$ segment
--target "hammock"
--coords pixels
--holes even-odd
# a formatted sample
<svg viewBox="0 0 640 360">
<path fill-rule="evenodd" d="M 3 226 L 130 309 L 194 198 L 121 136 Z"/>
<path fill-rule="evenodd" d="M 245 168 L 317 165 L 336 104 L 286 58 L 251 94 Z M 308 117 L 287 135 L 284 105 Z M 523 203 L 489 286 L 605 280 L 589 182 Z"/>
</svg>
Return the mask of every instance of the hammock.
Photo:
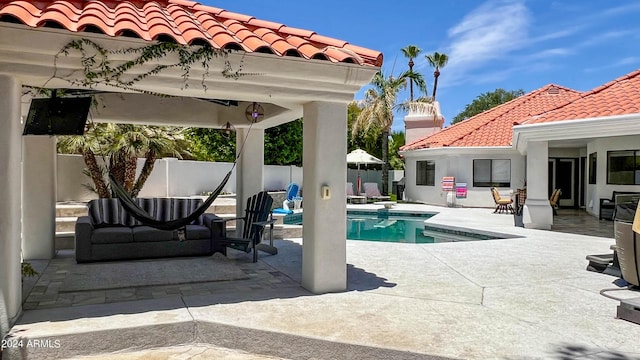
<svg viewBox="0 0 640 360">
<path fill-rule="evenodd" d="M 178 230 L 178 236 L 181 241 L 185 239 L 185 226 L 189 224 L 206 212 L 213 202 L 219 195 L 231 176 L 248 138 L 248 135 L 243 141 L 236 156 L 234 163 L 230 170 L 223 179 L 221 183 L 205 201 L 202 205 L 195 209 L 192 213 L 185 217 L 167 221 L 158 220 L 152 216 L 137 204 L 127 191 L 113 177 L 110 173 L 109 178 L 112 192 L 119 198 L 122 206 L 130 215 L 143 224 L 161 230 Z M 258 116 L 254 117 L 252 112 L 253 120 L 248 128 L 250 132 L 253 125 L 258 119 Z"/>
<path fill-rule="evenodd" d="M 188 216 L 168 221 L 162 221 L 158 220 L 153 217 L 136 203 L 136 202 L 122 186 L 109 174 L 111 189 L 120 202 L 123 207 L 130 215 L 143 224 L 161 230 L 176 230 L 181 229 L 195 220 L 207 210 L 222 191 L 232 174 L 234 166 L 226 175 L 220 184 L 206 200 Z"/>
</svg>

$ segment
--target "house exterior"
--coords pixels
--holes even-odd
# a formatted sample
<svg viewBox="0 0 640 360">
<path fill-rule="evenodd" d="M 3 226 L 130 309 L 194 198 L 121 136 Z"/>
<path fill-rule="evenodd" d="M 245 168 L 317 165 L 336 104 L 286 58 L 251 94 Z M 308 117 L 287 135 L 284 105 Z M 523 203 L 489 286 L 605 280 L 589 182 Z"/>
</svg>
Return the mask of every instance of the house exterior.
<svg viewBox="0 0 640 360">
<path fill-rule="evenodd" d="M 526 184 L 527 198 L 524 208 L 525 227 L 549 229 L 553 223 L 552 210 L 547 199 L 555 188 L 561 188 L 560 207 L 585 208 L 588 213 L 598 217 L 600 198 L 610 198 L 613 190 L 624 191 L 640 191 L 640 161 L 640 71 L 635 71 L 585 93 L 551 84 L 404 146 L 401 150 L 406 160 L 406 181 L 405 195 L 407 199 L 441 205 L 447 204 L 447 194 L 442 190 L 441 179 L 445 176 L 454 176 L 457 183 L 467 183 L 467 198 L 455 198 L 455 204 L 459 206 L 493 207 L 494 203 L 489 188 L 495 185 L 504 196 Z"/>
</svg>

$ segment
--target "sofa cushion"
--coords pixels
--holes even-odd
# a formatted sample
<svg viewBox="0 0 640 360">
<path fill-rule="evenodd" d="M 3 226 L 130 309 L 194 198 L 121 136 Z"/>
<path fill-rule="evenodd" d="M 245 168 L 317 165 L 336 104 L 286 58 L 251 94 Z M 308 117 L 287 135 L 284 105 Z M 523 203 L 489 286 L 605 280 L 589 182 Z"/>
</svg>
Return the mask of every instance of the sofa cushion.
<svg viewBox="0 0 640 360">
<path fill-rule="evenodd" d="M 189 215 L 199 207 L 203 202 L 203 200 L 198 198 L 138 198 L 136 200 L 139 206 L 147 212 L 152 217 L 160 221 L 169 221 L 185 217 Z M 201 215 L 191 223 L 197 225 L 203 225 L 203 219 Z M 136 219 L 134 225 L 142 225 Z"/>
<path fill-rule="evenodd" d="M 199 198 L 172 198 L 171 220 L 186 217 L 195 211 L 199 206 L 203 204 L 203 200 Z M 203 225 L 203 219 L 202 214 L 190 224 L 199 225 Z"/>
<path fill-rule="evenodd" d="M 95 228 L 90 239 L 93 244 L 104 244 L 125 243 L 129 243 L 133 242 L 133 235 L 131 227 L 119 226 L 113 226 L 109 227 Z"/>
<path fill-rule="evenodd" d="M 202 225 L 188 225 L 185 227 L 186 235 L 186 240 L 211 239 L 211 233 L 210 229 L 206 226 Z"/>
<path fill-rule="evenodd" d="M 136 198 L 135 200 L 137 205 L 148 213 L 151 217 L 155 217 L 155 203 L 154 198 Z M 136 219 L 135 218 L 132 224 L 134 226 L 139 226 L 143 225 L 141 222 Z"/>
<path fill-rule="evenodd" d="M 173 241 L 174 237 L 173 231 L 163 230 L 156 229 L 148 226 L 137 226 L 132 229 L 133 233 L 133 241 L 138 242 L 150 242 Z"/>
<path fill-rule="evenodd" d="M 120 204 L 119 198 L 98 198 L 90 201 L 88 207 L 88 213 L 95 227 L 116 226 L 130 226 L 134 220 L 124 209 Z"/>
</svg>

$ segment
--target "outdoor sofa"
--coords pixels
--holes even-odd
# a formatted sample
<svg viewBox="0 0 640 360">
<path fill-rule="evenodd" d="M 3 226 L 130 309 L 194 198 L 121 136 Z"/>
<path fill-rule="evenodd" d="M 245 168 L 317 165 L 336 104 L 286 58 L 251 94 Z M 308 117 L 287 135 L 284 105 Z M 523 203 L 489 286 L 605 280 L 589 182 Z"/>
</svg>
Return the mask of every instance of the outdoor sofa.
<svg viewBox="0 0 640 360">
<path fill-rule="evenodd" d="M 613 191 L 610 199 L 604 198 L 600 198 L 599 203 L 599 220 L 605 219 L 606 220 L 613 220 L 614 216 L 615 204 L 617 194 L 618 195 L 636 195 L 640 194 L 640 193 L 636 192 L 626 191 Z"/>
<path fill-rule="evenodd" d="M 222 233 L 223 224 L 217 215 L 206 213 L 184 228 L 184 238 L 176 231 L 161 230 L 143 225 L 126 212 L 117 198 L 91 200 L 88 205 L 88 215 L 79 217 L 75 227 L 75 239 L 76 259 L 77 263 L 100 261 L 186 256 L 200 256 L 211 255 L 215 252 L 226 254 L 225 247 L 219 243 Z M 202 203 L 202 199 L 192 198 L 138 198 L 135 202 L 155 218 L 164 221 L 185 217 Z"/>
</svg>

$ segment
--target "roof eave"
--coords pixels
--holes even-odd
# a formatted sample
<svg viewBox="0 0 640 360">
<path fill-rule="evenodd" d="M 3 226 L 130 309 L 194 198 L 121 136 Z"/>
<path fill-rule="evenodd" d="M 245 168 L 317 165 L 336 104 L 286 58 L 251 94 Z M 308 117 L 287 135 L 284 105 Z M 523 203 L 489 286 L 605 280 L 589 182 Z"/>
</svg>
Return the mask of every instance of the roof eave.
<svg viewBox="0 0 640 360">
<path fill-rule="evenodd" d="M 243 63 L 242 73 L 254 74 L 235 79 L 225 78 L 220 74 L 224 65 L 224 60 L 214 61 L 206 77 L 206 92 L 200 84 L 205 72 L 194 67 L 190 75 L 193 84 L 184 90 L 175 84 L 183 82 L 181 69 L 168 71 L 141 82 L 140 87 L 145 90 L 165 93 L 169 95 L 259 101 L 291 101 L 300 103 L 315 101 L 349 102 L 361 87 L 368 84 L 379 68 L 371 66 L 292 57 L 284 57 L 270 54 L 237 52 L 229 55 L 230 62 L 236 69 Z M 0 39 L 0 73 L 18 77 L 24 85 L 58 87 L 71 87 L 66 81 L 51 79 L 54 69 L 54 56 L 73 39 L 87 38 L 107 48 L 118 49 L 143 46 L 150 43 L 140 39 L 121 37 L 110 37 L 102 34 L 86 33 L 72 33 L 66 30 L 46 28 L 30 28 L 24 25 L 4 23 L 0 23 L 0 31 L 3 35 Z M 73 56 L 60 60 L 57 68 L 66 74 L 81 70 L 78 60 L 74 62 Z"/>
<path fill-rule="evenodd" d="M 515 149 L 511 146 L 480 146 L 476 147 L 444 147 L 428 148 L 413 150 L 401 151 L 400 154 L 406 157 L 413 157 L 435 155 L 464 154 L 476 153 L 481 154 L 502 153 L 512 151 Z"/>
<path fill-rule="evenodd" d="M 571 119 L 561 120 L 545 123 L 530 124 L 514 126 L 513 133 L 512 142 L 514 146 L 520 153 L 525 154 L 528 142 L 537 141 L 571 140 L 575 139 L 596 138 L 621 136 L 640 133 L 640 113 L 629 114 L 588 118 L 582 119 Z"/>
</svg>

